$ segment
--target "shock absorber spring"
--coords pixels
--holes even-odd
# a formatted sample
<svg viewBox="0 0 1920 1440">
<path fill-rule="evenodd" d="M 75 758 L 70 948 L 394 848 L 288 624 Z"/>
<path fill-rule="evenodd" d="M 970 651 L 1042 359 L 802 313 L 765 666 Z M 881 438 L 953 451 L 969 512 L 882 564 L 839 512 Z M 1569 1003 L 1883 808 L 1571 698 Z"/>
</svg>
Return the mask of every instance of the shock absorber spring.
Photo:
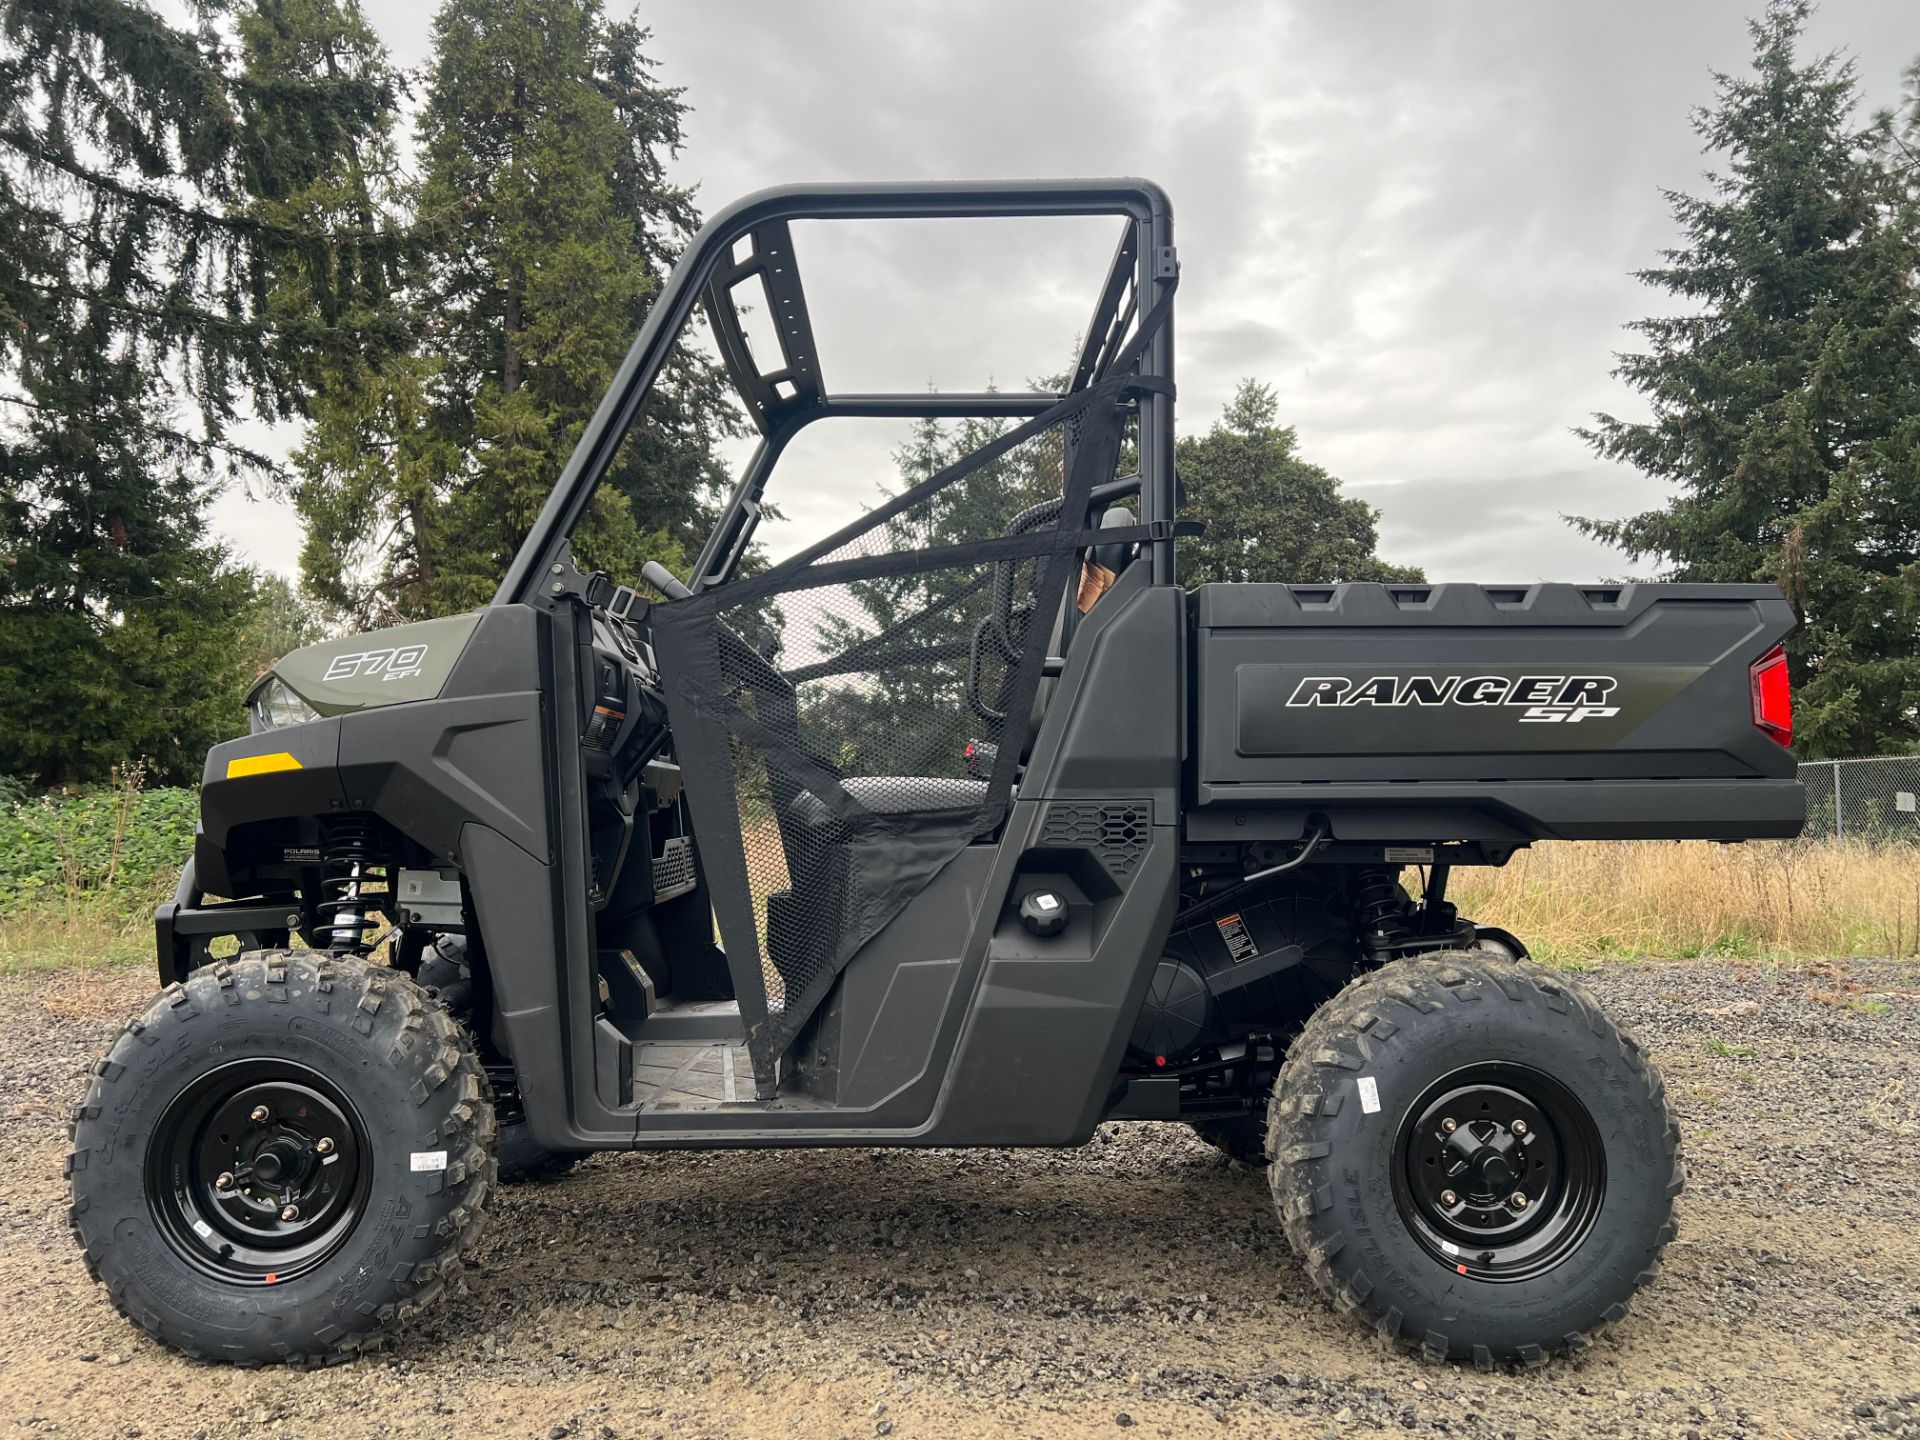
<svg viewBox="0 0 1920 1440">
<path fill-rule="evenodd" d="M 1363 945 L 1371 949 L 1385 948 L 1406 936 L 1410 929 L 1394 871 L 1386 867 L 1362 867 L 1353 873 L 1349 888 L 1356 924 Z"/>
<path fill-rule="evenodd" d="M 372 948 L 367 937 L 378 925 L 363 903 L 363 887 L 369 867 L 374 863 L 374 822 L 368 817 L 343 817 L 334 820 L 327 829 L 322 855 L 322 897 L 316 908 L 320 918 L 318 930 L 335 955 L 365 954 Z"/>
</svg>

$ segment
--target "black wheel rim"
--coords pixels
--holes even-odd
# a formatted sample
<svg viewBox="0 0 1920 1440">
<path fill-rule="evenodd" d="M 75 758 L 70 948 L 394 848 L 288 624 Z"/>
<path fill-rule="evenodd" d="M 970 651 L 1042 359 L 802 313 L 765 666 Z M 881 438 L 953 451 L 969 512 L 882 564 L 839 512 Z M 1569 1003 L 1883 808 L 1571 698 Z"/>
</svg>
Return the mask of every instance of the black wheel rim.
<svg viewBox="0 0 1920 1440">
<path fill-rule="evenodd" d="M 1568 1088 L 1544 1072 L 1518 1064 L 1490 1063 L 1455 1071 L 1432 1085 L 1405 1113 L 1397 1136 L 1393 1170 L 1395 1199 L 1405 1224 L 1434 1260 L 1461 1275 L 1489 1281 L 1518 1281 L 1538 1276 L 1573 1255 L 1591 1230 L 1605 1194 L 1605 1146 L 1589 1110 Z"/>
<path fill-rule="evenodd" d="M 261 1058 L 230 1062 L 197 1079 L 169 1104 L 156 1128 L 146 1171 L 148 1199 L 162 1236 L 175 1253 L 202 1272 L 236 1285 L 268 1285 L 287 1282 L 325 1262 L 343 1245 L 365 1211 L 371 1173 L 371 1156 L 364 1126 L 350 1101 L 325 1075 L 291 1061 Z"/>
</svg>

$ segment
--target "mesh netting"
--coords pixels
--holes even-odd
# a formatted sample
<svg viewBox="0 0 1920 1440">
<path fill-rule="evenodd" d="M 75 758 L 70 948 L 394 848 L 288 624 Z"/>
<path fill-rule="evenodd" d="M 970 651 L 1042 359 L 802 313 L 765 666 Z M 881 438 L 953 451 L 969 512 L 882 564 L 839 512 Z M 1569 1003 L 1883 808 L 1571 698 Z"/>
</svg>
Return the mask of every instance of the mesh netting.
<svg viewBox="0 0 1920 1440">
<path fill-rule="evenodd" d="M 1111 394 L 1082 395 L 938 474 L 823 543 L 766 573 L 655 610 L 655 637 L 667 675 L 676 748 L 687 776 L 699 841 L 763 1088 L 777 1058 L 824 995 L 838 969 L 968 842 L 993 830 L 1004 817 L 1015 767 L 1030 736 L 1036 686 L 1081 536 L 1090 484 L 1112 477 L 1121 417 Z"/>
<path fill-rule="evenodd" d="M 767 631 L 771 610 L 780 645 L 772 676 L 763 657 L 742 644 L 723 648 L 722 674 L 747 700 L 728 735 L 734 788 L 770 1012 L 807 1008 L 836 969 L 844 936 L 872 934 L 891 912 L 892 888 L 847 882 L 878 863 L 891 871 L 914 850 L 931 847 L 939 858 L 991 824 L 984 816 L 1026 639 L 1016 620 L 1013 644 L 985 643 L 979 665 L 970 664 L 974 633 L 992 627 L 993 565 L 977 565 L 799 589 L 780 595 L 749 617 Z M 1010 593 L 1029 616 L 1036 604 L 1034 563 L 1022 565 Z"/>
</svg>

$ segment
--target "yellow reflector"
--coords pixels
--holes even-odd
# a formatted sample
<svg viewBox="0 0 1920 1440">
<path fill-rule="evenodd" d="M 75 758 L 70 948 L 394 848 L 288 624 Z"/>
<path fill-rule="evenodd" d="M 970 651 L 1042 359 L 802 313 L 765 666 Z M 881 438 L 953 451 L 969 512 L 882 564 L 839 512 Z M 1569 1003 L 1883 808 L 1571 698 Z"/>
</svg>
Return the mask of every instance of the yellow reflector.
<svg viewBox="0 0 1920 1440">
<path fill-rule="evenodd" d="M 226 771 L 226 778 L 231 779 L 302 769 L 301 763 L 292 755 L 285 751 L 253 756 L 239 757 L 229 760 Z"/>
</svg>

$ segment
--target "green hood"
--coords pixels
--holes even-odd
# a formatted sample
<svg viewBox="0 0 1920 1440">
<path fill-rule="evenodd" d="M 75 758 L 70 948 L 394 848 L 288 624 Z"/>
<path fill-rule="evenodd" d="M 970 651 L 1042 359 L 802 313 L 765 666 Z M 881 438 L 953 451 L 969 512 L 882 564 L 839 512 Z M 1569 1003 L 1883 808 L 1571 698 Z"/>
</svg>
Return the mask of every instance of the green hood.
<svg viewBox="0 0 1920 1440">
<path fill-rule="evenodd" d="M 366 708 L 436 698 L 481 617 L 477 611 L 442 618 L 396 626 L 315 644 L 290 653 L 275 663 L 270 672 L 323 717 Z"/>
</svg>

